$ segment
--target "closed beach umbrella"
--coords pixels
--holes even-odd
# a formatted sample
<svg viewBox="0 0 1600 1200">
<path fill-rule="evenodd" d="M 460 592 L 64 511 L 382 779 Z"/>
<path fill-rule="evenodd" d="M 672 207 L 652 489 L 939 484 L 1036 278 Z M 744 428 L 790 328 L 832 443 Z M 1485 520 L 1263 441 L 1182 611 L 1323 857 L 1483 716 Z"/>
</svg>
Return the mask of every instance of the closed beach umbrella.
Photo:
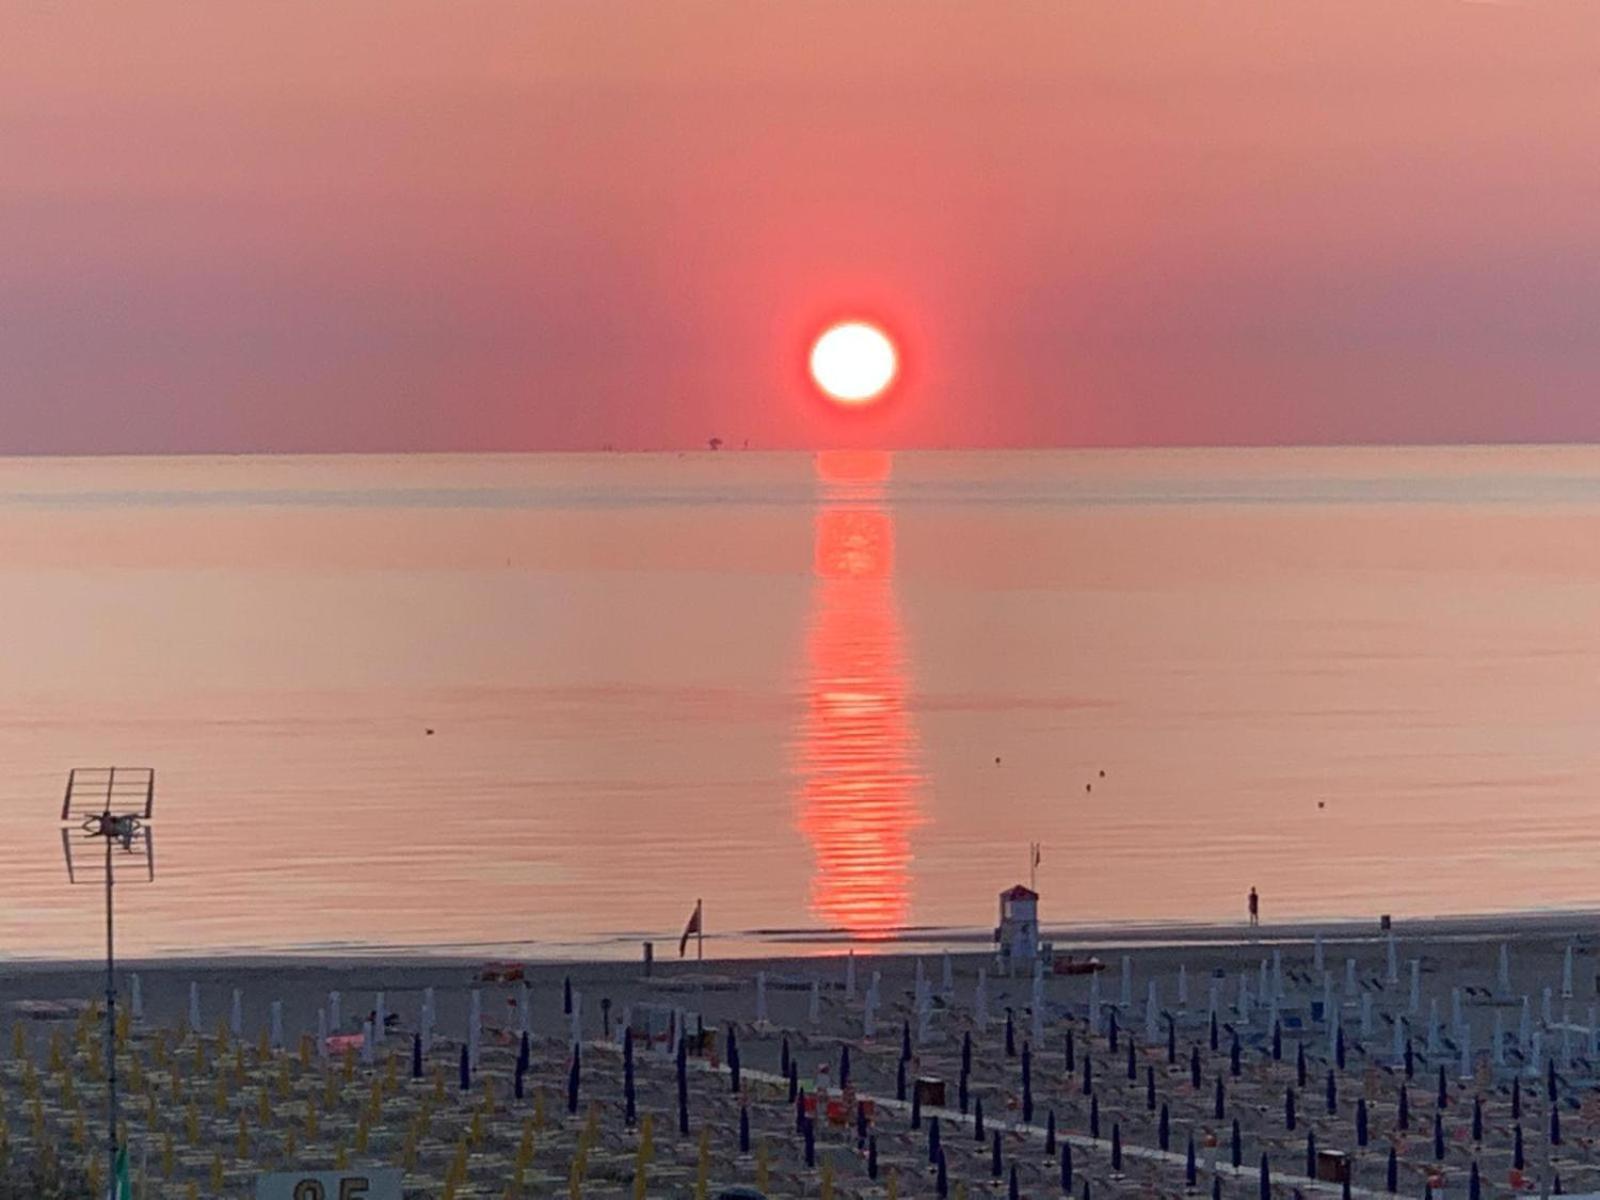
<svg viewBox="0 0 1600 1200">
<path fill-rule="evenodd" d="M 1400 1087 L 1397 1105 L 1397 1127 L 1402 1131 L 1409 1130 L 1409 1107 L 1408 1090 L 1403 1083 Z"/>
<path fill-rule="evenodd" d="M 1063 1195 L 1070 1195 L 1073 1181 L 1073 1172 L 1072 1149 L 1070 1143 L 1064 1141 L 1060 1148 L 1060 1182 Z"/>
<path fill-rule="evenodd" d="M 969 1103 L 969 1074 L 964 1070 L 959 1077 L 958 1084 L 958 1102 L 959 1110 L 964 1114 L 968 1111 Z"/>
<path fill-rule="evenodd" d="M 680 1136 L 687 1137 L 689 1133 L 688 1110 L 687 1065 L 686 1043 L 680 1038 L 676 1058 L 676 1077 L 679 1125 Z"/>
<path fill-rule="evenodd" d="M 563 986 L 563 1011 L 564 1015 L 570 1015 L 573 1010 L 572 985 L 570 976 L 565 976 Z"/>
<path fill-rule="evenodd" d="M 1437 1107 L 1441 1109 L 1448 1107 L 1449 1099 L 1446 1072 L 1442 1064 L 1438 1067 L 1437 1086 Z"/>
<path fill-rule="evenodd" d="M 578 1109 L 580 1082 L 581 1046 L 575 1043 L 573 1049 L 568 1078 L 567 1099 L 569 1115 L 575 1115 Z"/>
<path fill-rule="evenodd" d="M 1076 1070 L 1074 1032 L 1070 1029 L 1066 1032 L 1065 1047 L 1065 1070 L 1070 1073 Z M 964 1041 L 963 1052 L 963 1069 L 970 1069 L 970 1035 L 967 1035 Z"/>
<path fill-rule="evenodd" d="M 1221 1121 L 1225 1115 L 1225 1093 L 1223 1080 L 1220 1074 L 1215 1080 L 1213 1114 L 1215 1119 Z"/>
<path fill-rule="evenodd" d="M 1312 1179 L 1316 1178 L 1317 1152 L 1315 1133 L 1313 1129 L 1308 1129 L 1306 1141 L 1306 1177 Z"/>
<path fill-rule="evenodd" d="M 1359 1147 L 1365 1148 L 1369 1142 L 1368 1113 L 1365 1097 L 1357 1099 L 1356 1117 L 1355 1121 L 1357 1142 Z"/>
<path fill-rule="evenodd" d="M 1232 1038 L 1230 1049 L 1230 1073 L 1237 1079 L 1242 1073 L 1241 1060 L 1241 1044 L 1236 1031 Z"/>
<path fill-rule="evenodd" d="M 1346 1055 L 1345 1040 L 1341 1024 L 1336 1028 L 1335 1043 L 1335 1057 L 1337 1068 L 1343 1070 L 1346 1066 Z"/>
<path fill-rule="evenodd" d="M 1004 1177 L 1002 1158 L 1002 1144 L 999 1129 L 992 1132 L 991 1169 L 991 1178 L 998 1181 Z M 1114 1163 L 1119 1152 L 1114 1141 Z"/>
<path fill-rule="evenodd" d="M 974 1141 L 980 1144 L 985 1140 L 983 1103 L 981 1095 L 974 1100 Z"/>
<path fill-rule="evenodd" d="M 1550 1125 L 1549 1138 L 1551 1146 L 1559 1146 L 1562 1140 L 1561 1133 L 1559 1107 L 1552 1107 L 1550 1114 Z"/>
<path fill-rule="evenodd" d="M 901 1060 L 905 1061 L 910 1059 L 912 1053 L 910 1028 L 908 1019 L 903 1021 L 901 1052 Z"/>
<path fill-rule="evenodd" d="M 1120 1124 L 1113 1122 L 1111 1138 L 1111 1167 L 1114 1172 L 1120 1172 L 1122 1168 L 1122 1150 L 1120 1134 Z M 996 1161 L 998 1161 L 999 1147 L 998 1135 L 996 1135 L 995 1149 Z"/>
<path fill-rule="evenodd" d="M 419 1079 L 423 1077 L 421 1035 L 418 1033 L 413 1035 L 411 1073 L 413 1079 Z"/>
<path fill-rule="evenodd" d="M 1231 1125 L 1230 1162 L 1235 1169 L 1242 1167 L 1242 1132 L 1239 1120 L 1234 1118 Z"/>
<path fill-rule="evenodd" d="M 1176 1040 L 1175 1019 L 1169 1015 L 1167 1022 L 1167 1062 L 1173 1065 L 1176 1061 Z"/>
<path fill-rule="evenodd" d="M 1158 1119 L 1158 1146 L 1164 1152 L 1169 1149 L 1170 1139 L 1170 1130 L 1169 1111 L 1167 1105 L 1162 1103 Z"/>
<path fill-rule="evenodd" d="M 790 1071 L 790 1062 L 791 1058 L 789 1041 L 786 1035 L 781 1039 L 780 1054 L 780 1074 L 787 1076 Z"/>
<path fill-rule="evenodd" d="M 1210 1049 L 1214 1052 L 1218 1050 L 1219 1046 L 1219 1028 L 1216 1014 L 1214 1011 L 1211 1015 L 1209 1029 L 1209 1039 Z"/>
<path fill-rule="evenodd" d="M 1046 1137 L 1045 1150 L 1046 1155 L 1054 1155 L 1056 1151 L 1057 1136 L 1056 1131 L 1056 1120 L 1053 1108 L 1047 1111 Z"/>
<path fill-rule="evenodd" d="M 848 1043 L 841 1044 L 839 1074 L 839 1086 L 842 1091 L 850 1086 L 850 1048 Z"/>
<path fill-rule="evenodd" d="M 1090 1108 L 1090 1129 L 1091 1137 L 1098 1139 L 1100 1135 L 1100 1126 L 1098 1096 L 1092 1096 Z"/>
<path fill-rule="evenodd" d="M 942 1155 L 939 1119 L 935 1116 L 928 1121 L 928 1155 L 930 1165 L 938 1163 Z"/>
<path fill-rule="evenodd" d="M 796 1061 L 791 1059 L 789 1065 L 788 1077 L 789 1083 L 789 1101 L 792 1102 L 796 1099 L 798 1092 L 798 1066 Z"/>
<path fill-rule="evenodd" d="M 1511 1115 L 1514 1120 L 1519 1120 L 1522 1114 L 1521 1109 L 1521 1100 L 1520 1079 L 1514 1078 L 1512 1086 L 1511 1105 Z"/>
<path fill-rule="evenodd" d="M 963 1074 L 969 1073 L 971 1069 L 972 1055 L 972 1045 L 971 1034 L 968 1030 L 963 1035 L 961 1058 L 961 1069 Z M 1071 1053 L 1071 1032 L 1068 1036 L 1068 1055 L 1070 1061 Z M 1067 1069 L 1071 1070 L 1072 1066 L 1069 1060 Z"/>
<path fill-rule="evenodd" d="M 1109 1010 L 1108 1045 L 1111 1052 L 1115 1053 L 1118 1048 L 1118 1038 L 1119 1030 L 1117 1009 L 1113 1008 Z"/>
<path fill-rule="evenodd" d="M 1391 1145 L 1388 1152 L 1386 1171 L 1386 1190 L 1392 1194 L 1398 1192 L 1398 1167 L 1397 1156 L 1395 1147 Z"/>
<path fill-rule="evenodd" d="M 867 1162 L 868 1179 L 876 1180 L 878 1176 L 878 1156 L 876 1138 L 874 1134 L 868 1137 Z"/>
<path fill-rule="evenodd" d="M 1266 1153 L 1262 1153 L 1260 1160 L 1259 1175 L 1259 1200 L 1271 1200 L 1271 1187 L 1268 1157 Z"/>
<path fill-rule="evenodd" d="M 1016 1055 L 1014 1016 L 1012 1008 L 1007 1007 L 1006 1012 L 1005 1037 L 1005 1053 L 1009 1058 Z M 907 1045 L 909 1045 L 909 1031 L 907 1037 Z"/>
<path fill-rule="evenodd" d="M 740 1092 L 740 1062 L 736 1031 L 730 1023 L 726 1038 L 726 1056 L 729 1068 L 731 1088 L 732 1093 L 736 1095 Z"/>
<path fill-rule="evenodd" d="M 1286 1089 L 1284 1110 L 1285 1116 L 1285 1128 L 1289 1131 L 1294 1131 L 1296 1127 L 1295 1094 L 1293 1087 Z"/>
<path fill-rule="evenodd" d="M 1307 1066 L 1304 1046 L 1302 1042 L 1297 1047 L 1297 1063 L 1296 1067 L 1297 1085 L 1302 1088 L 1306 1085 L 1307 1077 Z"/>
<path fill-rule="evenodd" d="M 1272 1058 L 1276 1061 L 1281 1061 L 1282 1057 L 1282 1036 L 1281 1023 L 1276 1021 L 1273 1023 L 1272 1040 Z"/>
<path fill-rule="evenodd" d="M 858 1148 L 864 1148 L 868 1137 L 869 1131 L 867 1123 L 865 1106 L 858 1102 L 855 1109 L 856 1117 L 856 1129 L 858 1141 Z"/>
<path fill-rule="evenodd" d="M 1404 1066 L 1405 1074 L 1408 1079 L 1414 1077 L 1415 1060 L 1413 1046 L 1410 1038 L 1408 1037 L 1405 1042 L 1404 1057 Z"/>
<path fill-rule="evenodd" d="M 945 1157 L 942 1151 L 937 1155 L 935 1162 L 936 1166 L 936 1196 L 942 1200 L 949 1195 L 947 1169 Z"/>
<path fill-rule="evenodd" d="M 1019 1184 L 1017 1166 L 1013 1163 L 1010 1167 L 1008 1193 L 1009 1200 L 1019 1200 Z"/>
<path fill-rule="evenodd" d="M 1327 1074 L 1326 1085 L 1326 1110 L 1329 1115 L 1337 1115 L 1337 1094 L 1336 1073 L 1330 1069 Z"/>
<path fill-rule="evenodd" d="M 1092 1078 L 1092 1061 L 1089 1055 L 1085 1054 L 1083 1062 L 1082 1094 L 1091 1095 L 1093 1091 Z"/>
<path fill-rule="evenodd" d="M 921 1088 L 914 1088 L 912 1094 L 910 1125 L 913 1130 L 920 1129 L 922 1124 L 921 1117 Z"/>
<path fill-rule="evenodd" d="M 1513 1149 L 1512 1164 L 1515 1169 L 1520 1170 L 1524 1169 L 1525 1164 L 1522 1128 L 1520 1124 L 1515 1124 L 1513 1134 Z"/>
<path fill-rule="evenodd" d="M 1547 1065 L 1546 1073 L 1547 1089 L 1547 1100 L 1553 1104 L 1557 1098 L 1557 1079 L 1554 1058 L 1546 1059 Z"/>
<path fill-rule="evenodd" d="M 1472 1129 L 1472 1137 L 1475 1142 L 1481 1142 L 1483 1138 L 1483 1129 L 1481 1097 L 1475 1095 L 1473 1106 Z"/>
<path fill-rule="evenodd" d="M 1436 1112 L 1434 1117 L 1433 1138 L 1433 1156 L 1435 1162 L 1443 1162 L 1445 1150 L 1442 1122 L 1442 1114 Z"/>
<path fill-rule="evenodd" d="M 806 1122 L 805 1102 L 807 1097 L 803 1088 L 798 1092 L 795 1102 L 795 1131 L 800 1134 L 804 1133 Z"/>
<path fill-rule="evenodd" d="M 1130 1035 L 1128 1039 L 1126 1065 L 1127 1077 L 1131 1082 L 1137 1079 L 1137 1068 L 1136 1051 L 1133 1039 Z"/>
<path fill-rule="evenodd" d="M 1474 1159 L 1470 1166 L 1469 1179 L 1469 1200 L 1481 1200 L 1481 1185 L 1478 1162 Z"/>
<path fill-rule="evenodd" d="M 897 1068 L 896 1099 L 900 1102 L 905 1102 L 907 1089 L 906 1059 L 902 1058 L 899 1062 Z"/>
<path fill-rule="evenodd" d="M 804 1147 L 805 1157 L 805 1165 L 809 1168 L 815 1167 L 815 1129 L 814 1122 L 808 1119 L 803 1124 Z"/>
<path fill-rule="evenodd" d="M 1032 1123 L 1034 1105 L 1032 1092 L 1031 1071 L 1031 1050 L 1029 1044 L 1024 1043 L 1021 1062 L 1022 1102 L 1022 1114 L 1024 1123 Z"/>
<path fill-rule="evenodd" d="M 1201 1071 L 1200 1054 L 1198 1046 L 1191 1046 L 1190 1068 L 1191 1089 L 1198 1090 L 1201 1085 Z"/>
<path fill-rule="evenodd" d="M 1185 1176 L 1187 1186 L 1192 1189 L 1197 1183 L 1197 1165 L 1195 1144 L 1192 1132 L 1188 1135 L 1185 1166 Z"/>
<path fill-rule="evenodd" d="M 747 1107 L 741 1106 L 739 1124 L 739 1152 L 743 1155 L 749 1153 L 750 1145 L 749 1112 Z"/>
<path fill-rule="evenodd" d="M 531 1042 L 529 1032 L 525 1029 L 520 1036 L 517 1062 L 519 1069 L 526 1071 L 531 1063 Z M 624 1061 L 626 1065 L 631 1065 L 632 1059 L 632 1032 L 631 1027 L 624 1027 Z"/>
<path fill-rule="evenodd" d="M 1145 1095 L 1147 1111 L 1154 1111 L 1156 1107 L 1156 1093 L 1153 1067 L 1147 1066 Z"/>
<path fill-rule="evenodd" d="M 470 1090 L 471 1085 L 471 1069 L 470 1058 L 467 1048 L 464 1044 L 460 1050 L 459 1065 L 459 1086 L 462 1091 Z"/>
</svg>

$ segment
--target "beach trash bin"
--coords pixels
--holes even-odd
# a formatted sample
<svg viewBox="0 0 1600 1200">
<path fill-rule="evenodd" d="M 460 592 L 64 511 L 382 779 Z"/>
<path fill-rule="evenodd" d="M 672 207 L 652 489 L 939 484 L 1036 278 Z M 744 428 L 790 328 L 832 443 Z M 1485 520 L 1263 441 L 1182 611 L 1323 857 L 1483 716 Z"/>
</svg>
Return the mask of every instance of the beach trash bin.
<svg viewBox="0 0 1600 1200">
<path fill-rule="evenodd" d="M 916 1097 L 924 1107 L 944 1107 L 946 1102 L 946 1085 L 942 1078 L 930 1076 L 919 1076 L 915 1082 Z"/>
<path fill-rule="evenodd" d="M 1350 1168 L 1348 1156 L 1343 1152 L 1332 1150 L 1319 1150 L 1317 1156 L 1317 1177 L 1319 1181 L 1342 1184 L 1349 1178 Z"/>
<path fill-rule="evenodd" d="M 1387 932 L 1391 930 L 1392 926 L 1391 915 L 1386 913 L 1380 916 L 1380 931 Z"/>
</svg>

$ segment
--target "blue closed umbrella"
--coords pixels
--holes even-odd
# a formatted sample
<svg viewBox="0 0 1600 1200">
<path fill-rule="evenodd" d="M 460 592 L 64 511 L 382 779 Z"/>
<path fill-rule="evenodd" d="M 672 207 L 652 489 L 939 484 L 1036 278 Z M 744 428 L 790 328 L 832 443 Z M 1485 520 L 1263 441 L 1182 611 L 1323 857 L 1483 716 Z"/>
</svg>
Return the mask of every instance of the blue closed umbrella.
<svg viewBox="0 0 1600 1200">
<path fill-rule="evenodd" d="M 422 1060 L 422 1040 L 419 1032 L 413 1036 L 411 1063 L 411 1075 L 413 1079 L 419 1079 L 423 1077 Z"/>
<path fill-rule="evenodd" d="M 1296 1126 L 1295 1094 L 1293 1088 L 1287 1088 L 1285 1096 L 1285 1128 L 1289 1131 L 1294 1131 Z"/>
<path fill-rule="evenodd" d="M 1061 1145 L 1060 1152 L 1060 1182 L 1063 1195 L 1070 1195 L 1073 1181 L 1073 1170 L 1072 1151 L 1070 1143 L 1064 1141 Z"/>
<path fill-rule="evenodd" d="M 1100 1125 L 1098 1096 L 1092 1096 L 1091 1100 L 1090 1113 L 1090 1129 L 1091 1137 L 1098 1139 L 1100 1135 Z"/>
<path fill-rule="evenodd" d="M 1054 1155 L 1056 1151 L 1057 1136 L 1055 1115 L 1052 1107 L 1047 1114 L 1045 1155 Z"/>
<path fill-rule="evenodd" d="M 1120 1133 L 1120 1125 L 1114 1122 L 1112 1127 L 1111 1144 L 1111 1167 L 1114 1172 L 1122 1172 L 1122 1147 Z"/>
<path fill-rule="evenodd" d="M 574 1043 L 568 1079 L 568 1109 L 569 1115 L 577 1114 L 580 1084 L 580 1070 L 581 1054 L 579 1045 Z"/>
<path fill-rule="evenodd" d="M 1386 1190 L 1392 1194 L 1398 1192 L 1398 1168 L 1397 1157 L 1395 1148 L 1391 1146 L 1388 1153 L 1386 1172 Z"/>
<path fill-rule="evenodd" d="M 1000 1132 L 996 1129 L 992 1134 L 992 1151 L 991 1155 L 992 1179 L 997 1180 L 1003 1179 L 1002 1146 Z"/>
<path fill-rule="evenodd" d="M 1231 1165 L 1236 1169 L 1242 1167 L 1242 1132 L 1239 1120 L 1234 1118 L 1231 1125 L 1231 1153 L 1230 1157 Z"/>
<path fill-rule="evenodd" d="M 471 1084 L 471 1065 L 468 1047 L 464 1045 L 460 1049 L 459 1064 L 459 1086 L 462 1091 L 470 1090 Z"/>
<path fill-rule="evenodd" d="M 1164 1152 L 1169 1149 L 1170 1137 L 1170 1128 L 1169 1113 L 1167 1105 L 1163 1103 L 1161 1107 L 1158 1119 L 1158 1146 Z"/>
<path fill-rule="evenodd" d="M 1225 1118 L 1225 1092 L 1222 1078 L 1219 1074 L 1215 1082 L 1213 1111 L 1214 1109 L 1214 1119 L 1219 1121 Z"/>
<path fill-rule="evenodd" d="M 740 1110 L 739 1133 L 739 1150 L 741 1154 L 748 1154 L 750 1150 L 749 1114 L 747 1107 L 741 1106 Z"/>
<path fill-rule="evenodd" d="M 974 1140 L 981 1144 L 985 1139 L 983 1104 L 981 1095 L 974 1100 Z"/>
<path fill-rule="evenodd" d="M 1336 1074 L 1334 1070 L 1330 1069 L 1327 1074 L 1326 1083 L 1326 1110 L 1329 1115 L 1337 1115 L 1337 1089 Z"/>
</svg>

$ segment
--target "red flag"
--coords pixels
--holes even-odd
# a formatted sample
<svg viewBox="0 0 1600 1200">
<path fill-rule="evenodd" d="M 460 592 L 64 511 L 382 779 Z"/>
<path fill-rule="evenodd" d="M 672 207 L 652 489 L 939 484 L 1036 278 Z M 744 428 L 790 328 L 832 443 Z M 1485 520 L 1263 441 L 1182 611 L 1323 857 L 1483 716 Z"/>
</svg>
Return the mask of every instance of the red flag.
<svg viewBox="0 0 1600 1200">
<path fill-rule="evenodd" d="M 701 901 L 697 900 L 695 909 L 687 924 L 680 940 L 680 958 L 685 956 L 687 945 L 689 938 L 702 933 L 702 906 Z"/>
</svg>

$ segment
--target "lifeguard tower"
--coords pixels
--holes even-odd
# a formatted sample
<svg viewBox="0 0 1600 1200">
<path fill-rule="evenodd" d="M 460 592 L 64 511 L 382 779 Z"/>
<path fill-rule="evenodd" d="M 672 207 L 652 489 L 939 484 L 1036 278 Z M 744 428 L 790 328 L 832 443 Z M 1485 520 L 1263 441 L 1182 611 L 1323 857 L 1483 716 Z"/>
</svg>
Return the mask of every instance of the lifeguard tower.
<svg viewBox="0 0 1600 1200">
<path fill-rule="evenodd" d="M 999 894 L 999 924 L 994 932 L 1001 966 L 1008 969 L 1013 964 L 1032 964 L 1039 955 L 1038 893 L 1019 884 Z"/>
</svg>

